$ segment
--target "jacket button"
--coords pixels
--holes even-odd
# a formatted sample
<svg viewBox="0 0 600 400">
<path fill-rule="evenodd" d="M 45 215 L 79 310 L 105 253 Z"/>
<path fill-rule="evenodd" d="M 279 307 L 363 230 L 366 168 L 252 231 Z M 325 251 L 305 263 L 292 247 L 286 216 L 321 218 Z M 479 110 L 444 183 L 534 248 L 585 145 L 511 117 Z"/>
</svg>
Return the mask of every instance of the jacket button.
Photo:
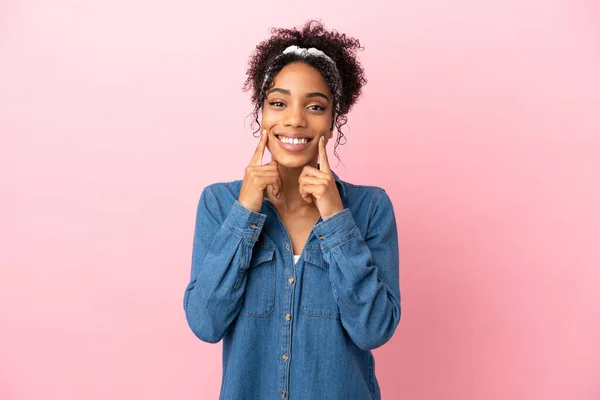
<svg viewBox="0 0 600 400">
<path fill-rule="evenodd" d="M 285 315 L 285 319 L 286 321 L 290 321 L 291 319 L 291 314 L 287 313 Z"/>
<path fill-rule="evenodd" d="M 325 240 L 325 238 L 322 234 L 319 238 L 320 241 L 321 239 L 321 241 Z"/>
<path fill-rule="evenodd" d="M 289 243 L 286 243 L 286 250 L 289 251 L 290 249 L 290 247 Z"/>
<path fill-rule="evenodd" d="M 289 357 L 287 354 L 283 354 L 282 359 L 285 361 L 287 361 Z"/>
<path fill-rule="evenodd" d="M 285 391 L 282 391 L 281 394 L 281 398 L 283 398 L 281 399 L 286 398 L 287 394 Z"/>
<path fill-rule="evenodd" d="M 289 284 L 292 285 L 294 284 L 295 280 L 295 278 L 294 277 L 290 277 L 288 280 Z"/>
<path fill-rule="evenodd" d="M 252 223 L 251 228 L 255 230 L 258 229 L 258 226 L 254 224 L 253 225 Z"/>
</svg>

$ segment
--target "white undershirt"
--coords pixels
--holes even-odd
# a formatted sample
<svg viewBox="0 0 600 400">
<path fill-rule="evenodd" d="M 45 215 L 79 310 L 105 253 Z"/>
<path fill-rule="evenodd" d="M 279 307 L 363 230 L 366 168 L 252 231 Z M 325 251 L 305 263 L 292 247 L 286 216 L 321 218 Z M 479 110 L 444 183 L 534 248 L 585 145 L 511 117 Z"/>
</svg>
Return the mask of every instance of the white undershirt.
<svg viewBox="0 0 600 400">
<path fill-rule="evenodd" d="M 293 255 L 294 264 L 296 264 L 298 260 L 300 257 L 300 255 Z"/>
</svg>

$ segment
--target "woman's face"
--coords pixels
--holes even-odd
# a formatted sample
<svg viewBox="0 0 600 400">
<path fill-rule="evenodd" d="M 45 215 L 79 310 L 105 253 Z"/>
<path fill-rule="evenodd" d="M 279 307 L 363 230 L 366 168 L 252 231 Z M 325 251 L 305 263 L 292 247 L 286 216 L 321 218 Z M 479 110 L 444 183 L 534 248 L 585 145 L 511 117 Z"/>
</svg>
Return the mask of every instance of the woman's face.
<svg viewBox="0 0 600 400">
<path fill-rule="evenodd" d="M 318 142 L 321 136 L 325 136 L 326 141 L 332 137 L 332 94 L 324 78 L 318 70 L 304 63 L 295 62 L 287 65 L 274 77 L 274 85 L 267 93 L 262 112 L 262 129 L 266 129 L 269 135 L 267 147 L 272 155 L 272 159 L 277 161 L 280 165 L 291 168 L 303 167 L 308 164 L 315 164 L 318 159 Z M 299 138 L 306 139 L 301 141 L 293 141 Z"/>
</svg>

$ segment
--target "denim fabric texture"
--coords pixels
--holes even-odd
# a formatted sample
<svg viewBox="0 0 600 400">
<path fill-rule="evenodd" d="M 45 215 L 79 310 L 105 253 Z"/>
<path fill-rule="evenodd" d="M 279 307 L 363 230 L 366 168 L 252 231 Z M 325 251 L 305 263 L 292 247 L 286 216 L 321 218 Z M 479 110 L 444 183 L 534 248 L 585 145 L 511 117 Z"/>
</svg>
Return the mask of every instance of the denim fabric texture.
<svg viewBox="0 0 600 400">
<path fill-rule="evenodd" d="M 313 228 L 296 264 L 293 259 L 292 242 L 271 201 L 265 197 L 260 212 L 249 210 L 238 202 L 242 181 L 212 183 L 202 191 L 198 205 L 193 243 L 191 277 L 184 294 L 184 311 L 191 330 L 202 342 L 217 343 L 223 339 L 221 399 L 364 400 L 381 398 L 372 351 L 390 340 L 401 318 L 398 235 L 393 205 L 386 191 L 378 186 L 355 185 L 342 180 L 332 171 L 345 209 L 324 220 L 319 219 Z"/>
</svg>

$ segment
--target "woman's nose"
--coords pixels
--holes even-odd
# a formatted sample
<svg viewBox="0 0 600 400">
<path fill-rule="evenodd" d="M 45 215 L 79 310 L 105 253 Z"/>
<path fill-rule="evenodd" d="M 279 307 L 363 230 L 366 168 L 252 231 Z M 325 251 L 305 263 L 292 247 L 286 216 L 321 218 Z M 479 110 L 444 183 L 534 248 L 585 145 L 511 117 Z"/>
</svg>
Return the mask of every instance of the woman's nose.
<svg viewBox="0 0 600 400">
<path fill-rule="evenodd" d="M 285 112 L 284 121 L 284 125 L 292 127 L 306 127 L 306 116 L 302 107 L 291 106 L 287 108 Z"/>
</svg>

